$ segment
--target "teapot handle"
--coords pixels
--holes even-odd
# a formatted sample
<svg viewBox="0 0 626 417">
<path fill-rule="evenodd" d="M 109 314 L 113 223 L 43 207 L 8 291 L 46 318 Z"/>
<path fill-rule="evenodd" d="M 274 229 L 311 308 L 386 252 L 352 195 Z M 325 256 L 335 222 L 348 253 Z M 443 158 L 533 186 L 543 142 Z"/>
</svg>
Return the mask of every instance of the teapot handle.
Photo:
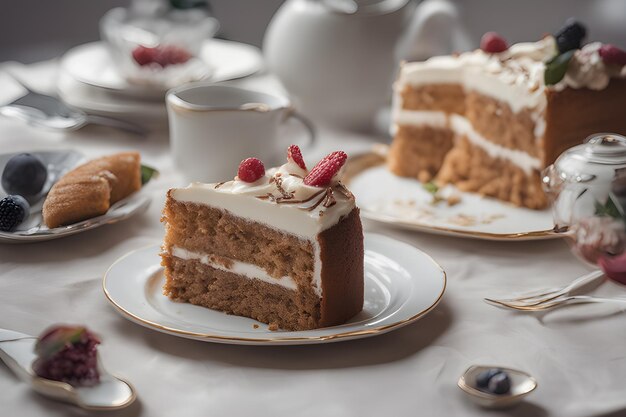
<svg viewBox="0 0 626 417">
<path fill-rule="evenodd" d="M 417 7 L 399 44 L 396 53 L 399 60 L 413 61 L 424 60 L 432 56 L 449 54 L 457 50 L 466 50 L 471 46 L 465 33 L 461 27 L 458 8 L 451 0 L 426 0 Z"/>
</svg>

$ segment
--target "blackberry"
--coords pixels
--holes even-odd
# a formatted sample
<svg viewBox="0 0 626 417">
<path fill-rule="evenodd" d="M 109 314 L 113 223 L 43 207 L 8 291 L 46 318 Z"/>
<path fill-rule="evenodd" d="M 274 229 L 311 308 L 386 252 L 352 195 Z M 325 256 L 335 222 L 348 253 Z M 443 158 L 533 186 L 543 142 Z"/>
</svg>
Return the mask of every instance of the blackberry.
<svg viewBox="0 0 626 417">
<path fill-rule="evenodd" d="M 586 35 L 587 31 L 584 25 L 573 19 L 568 19 L 565 26 L 562 28 L 554 35 L 557 43 L 558 49 L 560 54 L 572 50 L 580 49 L 582 42 Z"/>
<path fill-rule="evenodd" d="M 21 223 L 22 223 L 29 213 L 30 207 L 27 201 L 22 197 L 18 195 L 11 195 L 0 200 L 0 231 L 8 232 L 12 231 Z"/>
</svg>

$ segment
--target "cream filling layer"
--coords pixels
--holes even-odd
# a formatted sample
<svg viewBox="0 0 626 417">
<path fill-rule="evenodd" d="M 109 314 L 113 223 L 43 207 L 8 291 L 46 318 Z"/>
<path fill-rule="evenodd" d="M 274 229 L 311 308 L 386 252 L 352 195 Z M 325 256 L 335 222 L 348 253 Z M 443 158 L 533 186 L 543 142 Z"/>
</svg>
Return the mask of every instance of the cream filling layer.
<svg viewBox="0 0 626 417">
<path fill-rule="evenodd" d="M 171 255 L 184 260 L 196 260 L 207 266 L 224 271 L 229 272 L 246 277 L 250 279 L 257 279 L 264 282 L 280 286 L 292 290 L 297 290 L 297 283 L 292 277 L 288 276 L 277 278 L 270 276 L 264 269 L 252 264 L 231 260 L 233 265 L 229 268 L 222 264 L 213 260 L 210 255 L 201 253 L 193 252 L 179 247 L 173 246 L 171 250 Z"/>
<path fill-rule="evenodd" d="M 491 157 L 505 159 L 516 165 L 529 174 L 534 170 L 541 170 L 541 162 L 539 158 L 534 157 L 523 151 L 507 148 L 492 142 L 479 133 L 475 131 L 468 119 L 458 114 L 447 115 L 444 111 L 428 111 L 398 110 L 394 117 L 394 123 L 400 125 L 425 126 L 423 125 L 451 129 L 458 135 L 465 135 L 471 143 L 487 152 Z"/>
</svg>

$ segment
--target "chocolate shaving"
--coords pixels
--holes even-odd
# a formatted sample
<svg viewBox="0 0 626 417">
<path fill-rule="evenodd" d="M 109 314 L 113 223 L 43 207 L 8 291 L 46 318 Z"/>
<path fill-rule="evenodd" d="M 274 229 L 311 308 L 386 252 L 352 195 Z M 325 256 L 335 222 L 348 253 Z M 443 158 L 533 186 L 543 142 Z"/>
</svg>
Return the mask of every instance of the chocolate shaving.
<svg viewBox="0 0 626 417">
<path fill-rule="evenodd" d="M 325 196 L 323 200 L 323 207 L 327 208 L 331 207 L 336 204 L 336 200 L 334 196 L 333 190 L 329 187 L 326 191 Z"/>
<path fill-rule="evenodd" d="M 219 182 L 221 183 L 217 183 L 214 187 L 214 189 L 217 189 L 226 183 L 227 182 Z"/>
<path fill-rule="evenodd" d="M 285 190 L 282 186 L 283 179 L 276 175 L 275 180 L 276 186 L 279 192 L 281 193 L 282 197 L 281 199 L 293 199 L 294 195 L 293 191 L 290 193 Z"/>
<path fill-rule="evenodd" d="M 348 199 L 354 199 L 354 195 L 345 187 L 345 185 L 340 182 L 338 182 L 336 187 L 338 191 Z"/>
</svg>

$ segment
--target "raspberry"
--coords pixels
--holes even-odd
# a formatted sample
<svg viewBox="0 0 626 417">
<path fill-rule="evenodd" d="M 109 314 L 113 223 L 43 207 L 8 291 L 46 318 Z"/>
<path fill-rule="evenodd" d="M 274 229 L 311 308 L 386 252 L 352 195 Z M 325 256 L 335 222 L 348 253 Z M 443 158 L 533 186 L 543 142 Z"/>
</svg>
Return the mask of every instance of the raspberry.
<svg viewBox="0 0 626 417">
<path fill-rule="evenodd" d="M 172 45 L 161 46 L 152 48 L 139 45 L 132 52 L 132 56 L 139 66 L 144 66 L 154 63 L 164 67 L 171 65 L 181 64 L 187 62 L 192 56 L 188 51 L 182 48 Z"/>
<path fill-rule="evenodd" d="M 605 44 L 600 47 L 598 52 L 604 63 L 610 65 L 615 65 L 622 66 L 626 65 L 626 51 L 622 50 L 615 46 L 610 44 Z"/>
<path fill-rule="evenodd" d="M 488 53 L 500 53 L 505 51 L 508 49 L 508 45 L 505 39 L 496 32 L 487 32 L 482 36 L 480 44 L 480 48 L 484 51 Z"/>
<path fill-rule="evenodd" d="M 156 55 L 156 48 L 150 48 L 140 45 L 135 48 L 132 52 L 133 59 L 137 62 L 138 65 L 143 66 L 153 63 Z"/>
<path fill-rule="evenodd" d="M 346 152 L 341 151 L 337 151 L 328 155 L 315 166 L 304 179 L 304 184 L 308 185 L 321 187 L 329 185 L 332 179 L 340 170 L 347 158 Z"/>
<path fill-rule="evenodd" d="M 247 158 L 240 163 L 238 170 L 238 176 L 239 180 L 250 183 L 252 183 L 256 181 L 265 175 L 265 169 L 263 163 L 259 159 L 255 158 Z"/>
<path fill-rule="evenodd" d="M 99 374 L 97 364 L 97 346 L 100 342 L 99 338 L 84 327 L 76 326 L 55 326 L 45 331 L 39 338 L 35 346 L 35 352 L 38 356 L 33 365 L 33 369 L 37 375 L 43 378 L 65 382 L 75 386 L 95 386 L 99 381 Z"/>
<path fill-rule="evenodd" d="M 287 157 L 288 161 L 292 161 L 298 165 L 298 166 L 304 170 L 306 170 L 306 166 L 302 156 L 301 151 L 297 145 L 290 145 L 287 151 Z"/>
<path fill-rule="evenodd" d="M 27 201 L 22 197 L 18 195 L 11 195 L 0 200 L 0 231 L 8 232 L 14 230 L 28 215 L 30 207 Z"/>
<path fill-rule="evenodd" d="M 181 64 L 187 62 L 191 58 L 191 54 L 186 50 L 182 48 L 176 46 L 170 45 L 159 48 L 157 54 L 155 58 L 155 62 L 164 67 L 171 65 Z"/>
<path fill-rule="evenodd" d="M 554 35 L 556 40 L 558 49 L 561 54 L 570 50 L 580 49 L 582 42 L 586 35 L 586 28 L 580 23 L 572 19 L 568 19 L 565 26 L 562 28 Z"/>
</svg>

